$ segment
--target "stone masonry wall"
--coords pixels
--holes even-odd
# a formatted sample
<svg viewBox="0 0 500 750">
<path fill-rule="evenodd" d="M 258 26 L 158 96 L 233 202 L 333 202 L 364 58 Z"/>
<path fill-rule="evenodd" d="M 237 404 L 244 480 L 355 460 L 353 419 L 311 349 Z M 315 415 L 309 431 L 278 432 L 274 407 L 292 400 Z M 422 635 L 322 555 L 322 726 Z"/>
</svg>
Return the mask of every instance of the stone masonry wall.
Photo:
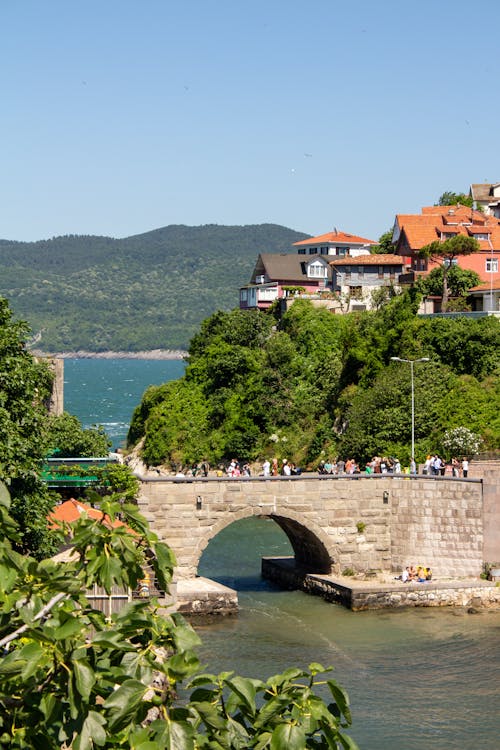
<svg viewBox="0 0 500 750">
<path fill-rule="evenodd" d="M 327 477 L 312 476 L 266 478 L 254 477 L 242 479 L 215 478 L 201 479 L 143 478 L 138 507 L 150 522 L 154 531 L 174 549 L 178 563 L 176 579 L 194 578 L 203 551 L 210 540 L 226 526 L 239 519 L 255 515 L 274 518 L 289 536 L 297 558 L 314 573 L 314 564 L 327 560 L 332 572 L 340 573 L 349 568 L 355 571 L 377 570 L 392 571 L 412 562 L 430 565 L 437 576 L 476 576 L 481 572 L 483 540 L 482 503 L 482 485 L 480 481 L 383 476 Z"/>
<path fill-rule="evenodd" d="M 402 487 L 406 480 L 400 479 L 395 483 L 390 496 L 392 516 L 392 563 L 394 572 L 410 564 L 430 565 L 434 573 L 441 577 L 478 577 L 482 571 L 483 553 L 483 509 L 482 484 L 478 481 L 453 481 L 439 478 L 433 479 L 423 477 Z"/>
</svg>

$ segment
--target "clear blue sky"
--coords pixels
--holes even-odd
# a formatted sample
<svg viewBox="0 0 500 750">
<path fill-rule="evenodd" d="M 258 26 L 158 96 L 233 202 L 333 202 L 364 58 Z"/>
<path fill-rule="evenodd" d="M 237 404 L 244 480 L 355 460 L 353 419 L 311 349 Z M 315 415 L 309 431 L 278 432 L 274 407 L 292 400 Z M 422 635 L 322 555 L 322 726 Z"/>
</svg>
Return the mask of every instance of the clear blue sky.
<svg viewBox="0 0 500 750">
<path fill-rule="evenodd" d="M 1 169 L 0 239 L 33 240 L 73 233 L 123 237 L 170 225 L 277 223 L 313 235 L 336 228 L 375 239 L 392 225 L 395 213 L 419 211 L 421 206 L 433 204 L 445 190 L 467 191 L 471 182 L 500 181 L 499 133 L 500 97 L 498 93 L 500 0 L 484 0 L 476 5 L 456 0 L 183 0 L 0 0 Z"/>
</svg>

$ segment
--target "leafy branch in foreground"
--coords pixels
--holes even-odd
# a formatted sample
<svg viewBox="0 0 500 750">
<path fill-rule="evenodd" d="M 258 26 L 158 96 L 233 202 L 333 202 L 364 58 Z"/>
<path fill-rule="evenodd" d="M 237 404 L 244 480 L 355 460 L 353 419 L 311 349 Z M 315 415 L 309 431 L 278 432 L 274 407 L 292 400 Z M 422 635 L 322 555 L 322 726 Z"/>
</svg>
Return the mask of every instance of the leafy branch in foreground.
<svg viewBox="0 0 500 750">
<path fill-rule="evenodd" d="M 200 639 L 179 614 L 161 610 L 157 599 L 133 601 L 109 617 L 93 608 L 86 592 L 96 584 L 110 593 L 114 588 L 135 589 L 146 565 L 152 566 L 160 587 L 167 591 L 175 563 L 171 550 L 152 533 L 134 505 L 102 501 L 102 517 L 95 521 L 83 515 L 78 521 L 55 532 L 61 544 L 71 536 L 72 553 L 67 562 L 40 561 L 19 554 L 12 548 L 18 533 L 16 524 L 9 514 L 10 498 L 6 487 L 0 483 L 0 647 L 0 748 L 57 750 L 93 750 L 97 748 L 133 748 L 139 750 L 241 749 L 298 750 L 302 748 L 357 748 L 353 740 L 342 731 L 351 724 L 348 696 L 334 680 L 322 681 L 325 670 L 320 664 L 311 664 L 308 670 L 291 668 L 264 681 L 241 677 L 228 672 L 217 675 L 196 675 L 200 668 L 195 649 Z M 328 706 L 315 690 L 322 685 L 329 691 L 331 702 Z M 191 697 L 178 693 L 181 683 L 190 680 Z M 119 517 L 123 525 L 112 523 Z"/>
</svg>

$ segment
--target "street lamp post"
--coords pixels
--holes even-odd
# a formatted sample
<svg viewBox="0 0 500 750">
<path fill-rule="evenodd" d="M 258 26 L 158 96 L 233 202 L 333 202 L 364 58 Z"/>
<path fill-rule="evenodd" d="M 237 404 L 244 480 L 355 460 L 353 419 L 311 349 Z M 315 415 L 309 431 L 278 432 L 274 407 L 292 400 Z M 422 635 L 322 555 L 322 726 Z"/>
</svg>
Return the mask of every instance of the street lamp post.
<svg viewBox="0 0 500 750">
<path fill-rule="evenodd" d="M 426 357 L 415 359 L 406 359 L 398 357 L 391 357 L 392 361 L 402 362 L 410 364 L 411 380 L 411 459 L 415 459 L 415 453 L 414 449 L 415 445 L 415 414 L 414 391 L 414 364 L 417 362 L 428 362 L 430 358 Z"/>
</svg>

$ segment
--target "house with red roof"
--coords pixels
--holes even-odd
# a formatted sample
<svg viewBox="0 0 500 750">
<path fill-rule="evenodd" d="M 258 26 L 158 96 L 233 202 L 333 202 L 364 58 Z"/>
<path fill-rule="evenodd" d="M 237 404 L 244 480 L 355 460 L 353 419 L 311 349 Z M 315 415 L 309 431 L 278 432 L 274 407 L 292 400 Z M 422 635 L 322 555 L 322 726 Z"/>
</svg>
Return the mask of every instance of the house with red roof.
<svg viewBox="0 0 500 750">
<path fill-rule="evenodd" d="M 392 254 L 367 254 L 358 256 L 339 258 L 329 262 L 332 269 L 332 289 L 339 294 L 343 302 L 343 308 L 345 312 L 368 310 L 375 306 L 374 292 L 384 287 L 392 287 L 395 293 L 401 291 L 400 278 L 407 270 L 407 260 L 403 256 Z"/>
<path fill-rule="evenodd" d="M 107 593 L 104 588 L 95 584 L 86 593 L 87 597 L 94 607 L 101 610 L 108 616 L 114 612 L 118 612 L 124 605 L 136 598 L 144 599 L 153 596 L 165 597 L 165 593 L 161 591 L 155 578 L 153 569 L 148 565 L 144 567 L 144 577 L 139 582 L 135 590 L 113 585 L 111 594 Z M 129 526 L 120 520 L 112 518 L 100 510 L 78 500 L 69 499 L 56 506 L 48 516 L 49 528 L 56 529 L 75 522 L 81 517 L 87 517 L 100 522 L 108 528 L 122 528 L 133 536 L 137 536 L 136 532 Z M 71 544 L 71 533 L 69 533 L 66 544 L 52 559 L 57 562 L 76 561 L 78 558 Z"/>
<path fill-rule="evenodd" d="M 397 254 L 404 257 L 415 279 L 419 274 L 426 274 L 441 264 L 436 260 L 420 258 L 419 253 L 424 246 L 436 241 L 441 242 L 460 234 L 477 239 L 480 248 L 478 252 L 456 258 L 457 265 L 461 268 L 476 272 L 481 280 L 480 288 L 484 286 L 488 293 L 483 295 L 478 287 L 475 297 L 476 310 L 499 310 L 499 297 L 490 294 L 490 290 L 500 284 L 500 220 L 495 216 L 461 205 L 453 206 L 432 206 L 422 208 L 421 214 L 398 214 L 395 218 L 392 240 Z"/>
<path fill-rule="evenodd" d="M 378 245 L 375 241 L 334 229 L 332 232 L 293 243 L 297 253 L 283 253 L 279 254 L 261 253 L 258 258 L 249 284 L 240 288 L 240 309 L 267 309 L 277 300 L 294 298 L 301 294 L 316 295 L 331 290 L 332 272 L 329 261 L 335 258 L 354 257 L 367 254 L 371 246 Z"/>
<path fill-rule="evenodd" d="M 370 248 L 378 244 L 376 241 L 368 239 L 345 232 L 340 232 L 335 228 L 333 231 L 322 235 L 295 242 L 293 246 L 296 248 L 299 255 L 314 255 L 342 257 L 349 256 L 354 257 L 358 255 L 364 255 L 368 253 Z"/>
</svg>

